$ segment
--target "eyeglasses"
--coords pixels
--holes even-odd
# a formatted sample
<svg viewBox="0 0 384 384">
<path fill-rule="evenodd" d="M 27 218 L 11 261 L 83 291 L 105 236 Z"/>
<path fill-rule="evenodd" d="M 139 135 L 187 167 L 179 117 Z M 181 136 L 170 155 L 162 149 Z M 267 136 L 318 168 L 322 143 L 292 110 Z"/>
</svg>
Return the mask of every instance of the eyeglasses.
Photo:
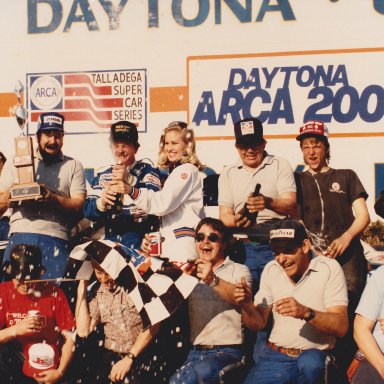
<svg viewBox="0 0 384 384">
<path fill-rule="evenodd" d="M 201 233 L 197 233 L 195 237 L 196 242 L 201 242 L 207 238 L 210 242 L 217 242 L 221 241 L 221 237 L 219 236 L 215 233 L 211 233 L 207 234 L 200 232 Z"/>
<path fill-rule="evenodd" d="M 288 247 L 290 246 L 285 247 L 277 248 L 272 247 L 273 258 L 281 254 L 285 254 L 292 255 L 296 252 L 299 247 L 300 246 L 295 245 Z"/>
<path fill-rule="evenodd" d="M 245 152 L 249 150 L 260 151 L 264 150 L 262 146 L 262 144 L 251 144 L 247 145 L 241 144 L 237 144 L 237 148 L 241 151 L 243 151 Z"/>
</svg>

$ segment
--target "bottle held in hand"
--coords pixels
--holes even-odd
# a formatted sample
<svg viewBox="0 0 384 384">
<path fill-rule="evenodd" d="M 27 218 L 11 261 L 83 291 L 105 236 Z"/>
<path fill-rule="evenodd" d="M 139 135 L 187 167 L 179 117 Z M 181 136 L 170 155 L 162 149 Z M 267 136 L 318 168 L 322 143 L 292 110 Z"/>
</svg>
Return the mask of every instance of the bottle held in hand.
<svg viewBox="0 0 384 384">
<path fill-rule="evenodd" d="M 247 205 L 245 202 L 242 215 L 242 218 L 247 217 L 250 221 L 252 226 L 253 225 L 256 223 L 257 215 L 258 217 L 258 212 L 256 212 L 250 213 L 247 207 Z M 255 187 L 255 189 L 252 195 L 253 196 L 259 196 L 260 192 L 261 186 L 258 182 Z"/>
</svg>

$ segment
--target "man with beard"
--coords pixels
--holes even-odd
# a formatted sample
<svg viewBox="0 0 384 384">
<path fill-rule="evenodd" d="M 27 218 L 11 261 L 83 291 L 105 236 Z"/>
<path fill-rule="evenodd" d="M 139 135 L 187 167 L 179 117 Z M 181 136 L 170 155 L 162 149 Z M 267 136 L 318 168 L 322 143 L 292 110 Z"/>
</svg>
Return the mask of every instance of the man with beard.
<svg viewBox="0 0 384 384">
<path fill-rule="evenodd" d="M 43 186 L 44 194 L 40 200 L 27 200 L 13 206 L 13 211 L 10 221 L 10 236 L 8 245 L 5 251 L 4 259 L 9 260 L 9 251 L 17 244 L 25 243 L 38 246 L 41 250 L 46 271 L 43 278 L 55 278 L 63 276 L 70 250 L 68 239 L 70 230 L 80 216 L 84 202 L 86 193 L 85 176 L 83 168 L 80 162 L 63 154 L 62 150 L 64 133 L 64 116 L 54 112 L 47 112 L 40 115 L 38 122 L 38 127 L 36 135 L 38 146 L 35 157 L 36 181 Z M 0 178 L 0 215 L 10 207 L 10 190 L 16 179 L 16 171 L 12 160 L 6 163 Z"/>
</svg>

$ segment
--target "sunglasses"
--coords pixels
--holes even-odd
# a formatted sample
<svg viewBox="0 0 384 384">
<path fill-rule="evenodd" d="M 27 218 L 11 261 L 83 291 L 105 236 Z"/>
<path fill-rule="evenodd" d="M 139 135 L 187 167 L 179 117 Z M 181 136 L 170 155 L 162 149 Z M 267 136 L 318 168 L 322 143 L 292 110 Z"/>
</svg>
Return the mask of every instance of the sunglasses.
<svg viewBox="0 0 384 384">
<path fill-rule="evenodd" d="M 201 233 L 197 233 L 195 237 L 196 242 L 201 242 L 207 238 L 210 242 L 217 242 L 221 241 L 221 237 L 219 236 L 215 233 L 211 233 L 207 234 L 200 232 Z"/>
<path fill-rule="evenodd" d="M 294 246 L 288 247 L 282 247 L 276 248 L 272 247 L 273 256 L 275 257 L 281 254 L 285 254 L 292 255 L 296 252 L 299 247 L 300 246 L 295 245 Z"/>
</svg>

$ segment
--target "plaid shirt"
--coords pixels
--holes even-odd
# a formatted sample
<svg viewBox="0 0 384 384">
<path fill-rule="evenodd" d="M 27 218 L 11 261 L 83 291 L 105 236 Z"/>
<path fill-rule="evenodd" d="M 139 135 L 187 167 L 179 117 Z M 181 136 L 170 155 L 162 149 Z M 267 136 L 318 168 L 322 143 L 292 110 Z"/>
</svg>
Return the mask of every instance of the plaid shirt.
<svg viewBox="0 0 384 384">
<path fill-rule="evenodd" d="M 120 353 L 127 353 L 135 342 L 138 336 L 141 332 L 143 328 L 141 318 L 134 304 L 128 294 L 121 287 L 117 287 L 113 292 L 100 285 L 96 284 L 95 288 L 91 294 L 91 299 L 89 304 L 90 312 L 90 316 L 95 320 L 102 323 L 104 327 L 105 339 L 104 348 Z"/>
</svg>

